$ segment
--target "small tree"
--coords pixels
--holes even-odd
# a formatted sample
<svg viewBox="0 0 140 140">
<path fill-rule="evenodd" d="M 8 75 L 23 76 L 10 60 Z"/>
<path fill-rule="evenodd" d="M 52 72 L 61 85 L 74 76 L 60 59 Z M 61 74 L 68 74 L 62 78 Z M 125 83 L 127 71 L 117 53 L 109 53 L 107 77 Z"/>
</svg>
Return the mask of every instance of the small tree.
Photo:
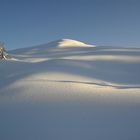
<svg viewBox="0 0 140 140">
<path fill-rule="evenodd" d="M 4 59 L 4 54 L 5 50 L 4 46 L 5 46 L 3 42 L 0 42 L 0 59 Z"/>
</svg>

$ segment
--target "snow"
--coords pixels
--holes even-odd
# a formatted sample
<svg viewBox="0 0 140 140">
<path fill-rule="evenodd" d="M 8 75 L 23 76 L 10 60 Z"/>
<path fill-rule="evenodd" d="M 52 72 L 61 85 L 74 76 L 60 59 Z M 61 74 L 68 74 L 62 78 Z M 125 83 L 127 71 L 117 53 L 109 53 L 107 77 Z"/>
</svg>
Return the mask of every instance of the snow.
<svg viewBox="0 0 140 140">
<path fill-rule="evenodd" d="M 61 41 L 57 41 L 59 42 L 58 46 L 59 48 L 72 47 L 93 47 L 93 45 L 89 45 L 79 41 L 70 39 L 62 39 Z"/>
<path fill-rule="evenodd" d="M 76 40 L 66 39 L 62 39 L 60 40 L 54 41 L 47 44 L 14 50 L 8 52 L 12 57 L 12 59 L 0 61 L 0 139 L 5 140 L 11 139 L 15 140 L 18 139 L 22 140 L 27 139 L 27 140 L 50 139 L 61 139 L 59 140 L 68 139 L 91 140 L 96 139 L 100 140 L 104 139 L 123 140 L 140 139 L 139 131 L 140 127 L 140 123 L 139 119 L 140 115 L 140 48 L 99 47 L 101 46 L 89 45 Z"/>
</svg>

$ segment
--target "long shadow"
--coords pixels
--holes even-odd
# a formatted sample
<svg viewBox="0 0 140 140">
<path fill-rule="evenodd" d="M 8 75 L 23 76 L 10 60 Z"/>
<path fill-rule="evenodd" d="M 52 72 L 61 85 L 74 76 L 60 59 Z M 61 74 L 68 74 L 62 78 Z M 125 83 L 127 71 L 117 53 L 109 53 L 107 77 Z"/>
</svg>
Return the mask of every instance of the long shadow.
<svg viewBox="0 0 140 140">
<path fill-rule="evenodd" d="M 97 82 L 85 82 L 70 80 L 57 80 L 43 79 L 33 79 L 35 80 L 33 80 L 29 79 L 24 81 L 26 81 L 30 82 L 28 81 L 35 82 L 51 82 L 62 83 L 66 83 L 79 84 L 94 85 L 108 87 L 108 86 L 111 87 L 118 89 L 125 89 L 136 88 L 140 88 L 140 84 L 139 86 L 135 86 L 134 84 L 134 86 L 128 85 L 114 85 L 108 84 L 105 82 L 99 82 L 101 83 Z"/>
<path fill-rule="evenodd" d="M 139 48 L 135 49 L 127 48 L 120 48 L 120 49 L 118 48 L 116 49 L 112 47 L 113 48 L 99 47 L 101 46 L 97 47 L 79 48 L 68 48 L 60 49 L 56 49 L 49 47 L 39 46 L 41 47 L 35 47 L 19 49 L 20 50 L 9 51 L 9 53 L 18 54 L 28 55 L 30 58 L 30 54 L 32 56 L 40 55 L 39 54 L 43 55 L 43 54 L 48 57 L 60 57 L 64 56 L 62 57 L 69 56 L 77 56 L 92 55 L 96 55 L 94 56 L 100 55 L 98 56 L 103 55 L 112 55 L 119 56 L 117 55 L 122 56 L 140 56 L 140 50 Z"/>
<path fill-rule="evenodd" d="M 78 49 L 80 48 L 71 48 L 73 49 L 69 48 L 65 49 L 64 47 L 64 49 L 60 49 L 48 48 L 41 47 L 39 48 L 29 48 L 25 49 L 27 48 L 17 50 L 9 51 L 9 53 L 13 54 L 17 54 L 28 55 L 30 58 L 30 54 L 32 56 L 36 55 L 34 56 L 41 54 L 41 57 L 44 53 L 45 57 L 47 54 L 47 57 L 57 57 L 66 56 L 70 56 L 73 55 L 71 56 L 79 55 L 77 56 L 84 54 L 86 52 L 94 51 L 94 48 L 85 48 L 87 49 L 82 48 Z"/>
</svg>

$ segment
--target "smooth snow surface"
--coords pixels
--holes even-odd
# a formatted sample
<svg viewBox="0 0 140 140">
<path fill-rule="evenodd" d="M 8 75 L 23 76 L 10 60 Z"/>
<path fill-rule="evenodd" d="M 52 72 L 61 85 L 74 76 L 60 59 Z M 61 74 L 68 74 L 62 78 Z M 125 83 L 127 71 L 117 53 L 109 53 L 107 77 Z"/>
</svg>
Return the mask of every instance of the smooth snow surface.
<svg viewBox="0 0 140 140">
<path fill-rule="evenodd" d="M 67 47 L 93 47 L 93 45 L 89 45 L 79 41 L 68 39 L 61 39 L 63 40 L 59 41 L 58 47 L 62 48 Z"/>
<path fill-rule="evenodd" d="M 139 140 L 140 136 L 139 132 L 140 128 L 140 73 L 140 48 L 128 48 L 104 47 L 89 45 L 78 41 L 67 39 L 62 39 L 42 45 L 14 50 L 8 52 L 13 58 L 9 60 L 0 61 L 0 140 L 42 140 L 46 139 L 51 140 L 101 140 Z"/>
</svg>

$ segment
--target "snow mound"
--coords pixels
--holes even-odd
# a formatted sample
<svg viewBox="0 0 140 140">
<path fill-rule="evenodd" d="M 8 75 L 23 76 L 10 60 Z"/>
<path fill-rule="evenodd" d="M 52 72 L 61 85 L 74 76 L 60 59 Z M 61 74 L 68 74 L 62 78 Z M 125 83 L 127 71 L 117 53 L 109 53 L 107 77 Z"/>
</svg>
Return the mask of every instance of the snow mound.
<svg viewBox="0 0 140 140">
<path fill-rule="evenodd" d="M 40 55 L 45 54 L 56 51 L 62 51 L 68 49 L 70 51 L 75 51 L 77 49 L 95 48 L 95 46 L 93 45 L 89 45 L 79 41 L 70 39 L 59 39 L 61 40 L 52 41 L 46 44 L 39 45 L 26 48 L 22 48 L 11 51 L 9 52 L 13 54 L 32 55 L 38 55 L 38 54 Z"/>
<path fill-rule="evenodd" d="M 40 139 L 77 140 L 93 139 L 101 140 L 106 139 L 121 140 L 140 139 L 139 131 L 140 129 L 140 123 L 139 119 L 140 113 L 140 48 L 122 48 L 106 46 L 91 47 L 81 42 L 65 39 L 59 40 L 42 45 L 10 51 L 9 54 L 16 59 L 0 61 L 0 135 L 2 140 L 10 140 L 8 139 L 16 140 L 20 139 L 21 140 L 36 140 Z"/>
<path fill-rule="evenodd" d="M 10 69 L 9 73 L 20 73 L 19 68 L 16 72 L 17 65 L 13 65 L 18 63 L 18 67 L 22 68 L 21 71 L 28 72 L 24 75 L 23 73 L 23 78 L 35 74 L 35 76 L 40 73 L 40 74 L 45 73 L 45 77 L 49 80 L 57 73 L 57 75 L 62 75 L 60 77 L 52 80 L 65 81 L 72 81 L 86 83 L 95 83 L 100 85 L 117 87 L 118 88 L 127 87 L 132 88 L 136 87 L 140 88 L 140 78 L 139 74 L 140 68 L 140 48 L 125 48 L 103 47 L 89 47 L 84 43 L 75 40 L 65 39 L 54 41 L 44 45 L 36 46 L 28 48 L 19 49 L 9 53 L 13 56 L 14 60 L 19 62 L 11 63 L 12 67 L 15 68 L 12 72 L 11 66 L 9 69 L 9 65 L 6 65 L 7 72 Z M 52 77 L 48 78 L 50 75 L 52 72 Z M 19 80 L 22 79 L 21 73 Z M 86 47 L 78 47 L 82 45 Z M 74 76 L 76 78 L 69 79 Z M 4 75 L 9 75 L 4 73 L 2 76 Z M 3 68 L 1 63 L 0 67 Z M 25 64 L 23 68 L 23 64 Z M 67 74 L 67 76 L 63 75 Z"/>
<path fill-rule="evenodd" d="M 76 40 L 68 39 L 63 39 L 58 41 L 58 46 L 59 48 L 72 47 L 93 47 L 93 45 L 86 44 L 82 42 Z"/>
</svg>

